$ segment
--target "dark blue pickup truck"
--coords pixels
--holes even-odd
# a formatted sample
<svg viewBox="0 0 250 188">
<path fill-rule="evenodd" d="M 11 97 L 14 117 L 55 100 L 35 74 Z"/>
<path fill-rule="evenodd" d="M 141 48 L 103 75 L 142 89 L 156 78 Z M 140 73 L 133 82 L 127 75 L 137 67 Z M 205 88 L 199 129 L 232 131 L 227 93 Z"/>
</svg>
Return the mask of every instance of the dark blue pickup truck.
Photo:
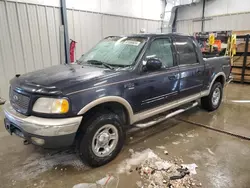
<svg viewBox="0 0 250 188">
<path fill-rule="evenodd" d="M 209 111 L 216 110 L 221 103 L 224 85 L 230 80 L 230 57 L 215 57 L 207 59 L 203 57 L 196 41 L 193 37 L 176 34 L 140 34 L 127 36 L 111 36 L 104 39 L 83 56 L 74 64 L 69 65 L 65 64 L 52 67 L 15 77 L 10 82 L 10 100 L 4 105 L 5 119 L 5 126 L 8 131 L 25 139 L 26 143 L 30 143 L 47 148 L 54 148 L 75 145 L 81 159 L 94 167 L 105 164 L 115 158 L 122 148 L 127 128 L 132 126 L 147 127 L 180 113 L 198 104 L 197 100 L 201 99 L 201 106 Z M 152 122 L 153 116 L 166 113 Z"/>
</svg>

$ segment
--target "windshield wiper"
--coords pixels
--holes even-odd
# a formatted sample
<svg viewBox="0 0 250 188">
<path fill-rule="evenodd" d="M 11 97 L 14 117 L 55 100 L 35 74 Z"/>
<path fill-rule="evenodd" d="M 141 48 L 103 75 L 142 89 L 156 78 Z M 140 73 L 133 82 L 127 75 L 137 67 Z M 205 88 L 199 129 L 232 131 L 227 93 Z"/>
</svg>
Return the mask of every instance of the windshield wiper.
<svg viewBox="0 0 250 188">
<path fill-rule="evenodd" d="M 115 68 L 110 65 L 104 62 L 96 60 L 89 60 L 86 62 L 94 65 L 102 65 L 106 67 L 106 68 L 110 68 L 108 69 L 115 70 L 113 69 Z"/>
</svg>

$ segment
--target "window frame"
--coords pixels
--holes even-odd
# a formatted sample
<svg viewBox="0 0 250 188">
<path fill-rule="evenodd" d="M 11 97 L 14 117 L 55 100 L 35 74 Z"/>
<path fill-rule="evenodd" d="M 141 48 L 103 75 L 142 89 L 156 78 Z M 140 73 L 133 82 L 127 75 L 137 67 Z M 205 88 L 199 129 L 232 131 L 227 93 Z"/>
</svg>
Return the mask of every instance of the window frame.
<svg viewBox="0 0 250 188">
<path fill-rule="evenodd" d="M 196 46 L 193 39 L 190 37 L 186 37 L 182 36 L 184 37 L 178 36 L 180 37 L 175 37 L 174 40 L 173 45 L 174 43 L 174 47 L 176 51 L 177 57 L 177 63 L 179 67 L 182 67 L 194 65 L 200 65 L 200 63 L 198 55 Z M 180 54 L 175 43 L 178 42 L 178 39 L 186 39 L 187 41 L 191 40 L 192 42 L 192 44 L 196 58 L 197 62 L 195 63 L 184 64 L 180 64 Z"/>
<path fill-rule="evenodd" d="M 150 47 L 152 43 L 156 40 L 163 39 L 168 39 L 170 42 L 170 46 L 172 51 L 173 65 L 174 66 L 168 67 L 162 67 L 161 70 L 168 70 L 174 68 L 178 66 L 176 59 L 176 51 L 173 44 L 173 40 L 172 37 L 168 36 L 158 36 L 160 37 L 155 37 L 150 40 L 149 43 L 146 48 L 144 52 L 143 56 L 141 60 L 142 67 L 143 67 L 143 63 L 142 62 L 146 60 L 146 55 L 147 51 Z"/>
</svg>

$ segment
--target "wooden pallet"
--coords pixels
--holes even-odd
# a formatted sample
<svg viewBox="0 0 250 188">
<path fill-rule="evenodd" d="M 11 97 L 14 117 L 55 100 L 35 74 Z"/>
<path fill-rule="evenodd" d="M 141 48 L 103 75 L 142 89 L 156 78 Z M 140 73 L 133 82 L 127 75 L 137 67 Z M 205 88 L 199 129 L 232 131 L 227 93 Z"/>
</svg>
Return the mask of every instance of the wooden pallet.
<svg viewBox="0 0 250 188">
<path fill-rule="evenodd" d="M 237 48 L 237 52 L 245 52 L 245 45 L 246 47 L 245 43 L 241 43 L 239 44 L 238 44 L 236 48 Z M 250 44 L 248 44 L 248 52 L 250 52 Z"/>
<path fill-rule="evenodd" d="M 232 31 L 232 34 L 241 35 L 245 35 L 250 34 L 250 30 L 242 30 L 240 31 Z"/>
<path fill-rule="evenodd" d="M 241 57 L 238 56 L 234 56 L 232 63 L 233 66 L 239 66 L 243 67 L 244 56 L 239 56 Z M 247 58 L 246 67 L 250 67 L 250 56 Z"/>
<path fill-rule="evenodd" d="M 232 70 L 233 80 L 236 81 L 250 83 L 250 58 L 249 54 L 250 50 L 250 45 L 249 38 L 250 30 L 246 31 L 233 31 L 233 34 L 236 34 L 237 42 L 237 52 L 235 56 L 231 60 Z M 248 47 L 248 49 L 245 53 L 246 47 Z M 244 60 L 245 58 L 246 62 L 244 64 Z M 242 79 L 242 73 L 244 74 Z"/>
<path fill-rule="evenodd" d="M 239 75 L 240 74 L 235 75 L 237 74 L 233 74 L 233 81 L 241 82 L 241 74 Z M 250 83 L 250 76 L 246 75 L 244 77 L 244 82 L 249 83 Z"/>
<path fill-rule="evenodd" d="M 232 68 L 232 74 L 242 74 L 242 68 Z M 250 77 L 250 70 L 246 69 L 245 71 L 245 75 L 249 75 Z"/>
</svg>

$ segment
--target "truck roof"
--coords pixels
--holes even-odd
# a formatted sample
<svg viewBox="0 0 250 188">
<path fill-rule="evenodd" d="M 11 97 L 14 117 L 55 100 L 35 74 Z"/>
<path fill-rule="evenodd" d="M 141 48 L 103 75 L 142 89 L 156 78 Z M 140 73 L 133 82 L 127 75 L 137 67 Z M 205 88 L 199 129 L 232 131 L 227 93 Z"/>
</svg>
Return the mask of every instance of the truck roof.
<svg viewBox="0 0 250 188">
<path fill-rule="evenodd" d="M 140 34 L 136 34 L 126 35 L 129 37 L 150 37 L 165 36 L 181 36 L 190 37 L 190 35 L 188 35 L 177 33 L 138 33 Z"/>
</svg>

